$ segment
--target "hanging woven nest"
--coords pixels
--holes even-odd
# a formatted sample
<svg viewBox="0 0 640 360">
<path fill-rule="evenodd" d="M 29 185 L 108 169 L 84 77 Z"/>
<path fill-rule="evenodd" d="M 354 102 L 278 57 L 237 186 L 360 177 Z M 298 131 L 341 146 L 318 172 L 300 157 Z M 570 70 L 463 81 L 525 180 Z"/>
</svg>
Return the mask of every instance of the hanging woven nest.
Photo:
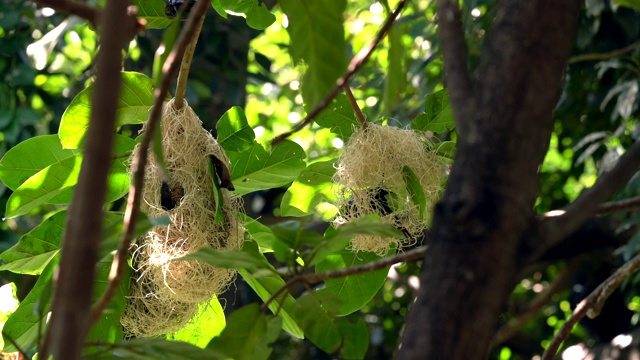
<svg viewBox="0 0 640 360">
<path fill-rule="evenodd" d="M 211 134 L 204 129 L 200 120 L 188 105 L 176 110 L 172 100 L 164 104 L 161 130 L 164 159 L 169 178 L 165 178 L 161 165 L 151 152 L 144 176 L 145 184 L 142 194 L 141 210 L 150 218 L 168 216 L 171 221 L 169 225 L 155 226 L 138 240 L 133 258 L 133 264 L 136 274 L 127 308 L 121 321 L 127 333 L 134 336 L 152 336 L 174 332 L 185 325 L 192 317 L 199 303 L 208 302 L 214 295 L 222 293 L 229 287 L 235 276 L 234 270 L 220 268 L 196 261 L 184 261 L 174 262 L 173 260 L 206 247 L 216 249 L 241 250 L 244 238 L 244 229 L 239 219 L 239 212 L 242 206 L 240 198 L 234 195 L 226 188 L 221 189 L 221 198 L 216 196 L 210 166 L 212 159 L 228 169 L 229 160 L 224 151 Z M 222 221 L 216 221 L 216 208 L 222 208 Z M 222 207 L 217 207 L 216 198 L 222 201 Z"/>
</svg>

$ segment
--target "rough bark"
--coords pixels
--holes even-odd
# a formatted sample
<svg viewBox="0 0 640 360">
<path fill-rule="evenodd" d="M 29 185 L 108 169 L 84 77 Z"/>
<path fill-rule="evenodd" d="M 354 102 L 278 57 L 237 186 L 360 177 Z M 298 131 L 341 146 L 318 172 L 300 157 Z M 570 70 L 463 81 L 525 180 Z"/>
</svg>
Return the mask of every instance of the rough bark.
<svg viewBox="0 0 640 360">
<path fill-rule="evenodd" d="M 419 292 L 409 315 L 398 354 L 400 359 L 485 359 L 506 300 L 514 284 L 519 249 L 534 221 L 532 212 L 537 184 L 537 169 L 544 157 L 552 127 L 552 113 L 560 93 L 560 84 L 575 31 L 580 4 L 578 0 L 560 1 L 547 0 L 531 1 L 505 0 L 498 4 L 494 24 L 486 40 L 476 78 L 470 89 L 456 88 L 465 83 L 464 76 L 449 73 L 463 71 L 456 56 L 462 56 L 459 44 L 453 49 L 443 42 L 457 29 L 449 24 L 440 27 L 447 77 L 464 80 L 448 84 L 459 132 L 458 153 L 443 199 L 435 208 L 430 248 L 425 258 Z M 451 0 L 439 0 L 440 9 L 451 7 Z M 456 18 L 450 14 L 439 12 L 440 21 Z"/>
</svg>

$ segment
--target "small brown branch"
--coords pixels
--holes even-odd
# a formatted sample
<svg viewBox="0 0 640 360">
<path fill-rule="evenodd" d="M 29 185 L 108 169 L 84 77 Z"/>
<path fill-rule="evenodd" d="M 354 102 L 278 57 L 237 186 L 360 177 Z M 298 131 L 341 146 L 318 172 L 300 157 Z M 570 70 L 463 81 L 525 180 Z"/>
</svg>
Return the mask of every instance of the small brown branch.
<svg viewBox="0 0 640 360">
<path fill-rule="evenodd" d="M 640 42 L 635 42 L 627 46 L 610 52 L 600 53 L 593 53 L 577 55 L 569 58 L 568 63 L 571 64 L 587 61 L 594 61 L 605 60 L 609 59 L 625 54 L 634 50 L 640 45 Z"/>
<path fill-rule="evenodd" d="M 38 5 L 51 8 L 59 12 L 80 17 L 90 22 L 93 27 L 97 29 L 99 24 L 99 20 L 102 14 L 102 10 L 79 2 L 66 0 L 34 0 Z M 130 9 L 127 13 L 127 16 L 120 19 L 120 23 L 122 26 L 124 18 L 131 25 L 126 27 L 133 30 L 127 31 L 127 36 L 131 37 L 138 32 L 144 31 L 146 23 L 143 19 L 137 19 L 136 12 Z"/>
<path fill-rule="evenodd" d="M 560 211 L 560 215 L 552 217 L 547 217 L 541 222 L 542 230 L 542 238 L 546 239 L 544 244 L 533 258 L 534 260 L 547 249 L 556 244 L 574 231 L 597 211 L 599 205 L 605 201 L 626 184 L 631 178 L 640 168 L 640 142 L 635 142 L 619 160 L 617 164 L 609 171 L 601 175 L 593 186 L 585 191 L 573 202 Z"/>
<path fill-rule="evenodd" d="M 591 293 L 577 305 L 571 316 L 567 320 L 553 338 L 542 357 L 542 360 L 553 360 L 560 346 L 568 336 L 575 325 L 586 315 L 590 318 L 594 318 L 599 315 L 605 302 L 612 293 L 631 275 L 640 267 L 640 255 L 637 255 L 631 260 L 618 269 L 618 270 L 602 283 Z"/>
<path fill-rule="evenodd" d="M 190 42 L 186 49 L 182 60 L 177 82 L 174 104 L 174 108 L 178 110 L 183 107 L 187 89 L 188 78 L 195 50 L 204 21 L 205 16 L 202 16 L 196 24 L 196 26 Z M 189 3 L 187 2 L 182 6 L 188 7 Z"/>
<path fill-rule="evenodd" d="M 452 104 L 452 108 L 460 112 L 469 107 L 469 102 L 471 98 L 472 83 L 469 75 L 468 64 L 467 48 L 463 31 L 462 18 L 458 0 L 438 0 L 438 10 L 437 8 L 440 45 L 443 54 L 448 92 Z M 468 117 L 464 114 L 455 114 L 457 122 L 459 127 L 469 121 Z"/>
<path fill-rule="evenodd" d="M 344 84 L 343 88 L 351 106 L 355 113 L 356 117 L 360 123 L 362 128 L 365 129 L 367 126 L 367 122 L 365 117 L 362 111 L 358 105 L 356 100 L 348 84 Z"/>
<path fill-rule="evenodd" d="M 549 303 L 554 295 L 564 288 L 578 267 L 578 261 L 573 261 L 565 267 L 558 277 L 537 296 L 528 303 L 523 312 L 512 318 L 497 331 L 492 343 L 492 347 L 498 346 L 511 338 L 527 324 L 543 307 Z"/>
<path fill-rule="evenodd" d="M 374 49 L 386 35 L 406 4 L 408 0 L 400 0 L 395 10 L 387 19 L 376 35 L 373 41 L 358 52 L 352 59 L 348 66 L 346 73 L 336 81 L 336 85 L 332 90 L 316 108 L 308 114 L 304 119 L 293 126 L 291 130 L 275 137 L 271 142 L 271 145 L 274 146 L 281 142 L 296 132 L 299 131 L 311 123 L 314 118 L 327 107 L 338 94 L 340 90 L 362 66 L 368 60 Z"/>
<path fill-rule="evenodd" d="M 208 7 L 208 1 L 199 1 L 194 7 L 185 27 L 181 33 L 176 45 L 163 66 L 163 77 L 159 88 L 155 90 L 153 107 L 145 127 L 145 131 L 140 143 L 139 151 L 134 158 L 132 165 L 133 183 L 130 189 L 124 217 L 124 224 L 125 230 L 120 241 L 117 254 L 113 260 L 109 277 L 110 281 L 105 292 L 92 308 L 91 315 L 92 324 L 98 320 L 118 288 L 127 260 L 129 249 L 135 233 L 135 225 L 138 218 L 142 191 L 144 184 L 144 171 L 148 158 L 149 147 L 159 123 L 163 107 L 164 100 L 168 94 L 172 81 L 178 70 L 181 57 L 195 33 L 198 24 L 206 14 Z"/>
<path fill-rule="evenodd" d="M 636 210 L 640 210 L 640 196 L 635 197 L 618 201 L 614 201 L 601 204 L 597 207 L 595 213 L 598 214 L 607 214 L 626 211 Z"/>
<path fill-rule="evenodd" d="M 69 210 L 61 252 L 51 311 L 51 320 L 40 357 L 47 360 L 50 354 L 56 359 L 80 359 L 84 340 L 90 328 L 91 297 L 94 284 L 98 249 L 102 233 L 103 205 L 107 190 L 107 178 L 111 161 L 116 119 L 116 110 L 121 87 L 122 50 L 129 40 L 129 29 L 122 25 L 122 19 L 127 16 L 129 1 L 108 0 L 98 28 L 101 39 L 101 47 L 97 57 L 96 66 L 97 76 L 94 86 L 90 119 L 86 137 L 84 156 L 77 184 Z"/>
<path fill-rule="evenodd" d="M 270 303 L 276 299 L 281 293 L 295 284 L 302 282 L 307 285 L 313 285 L 328 279 L 340 278 L 379 270 L 401 262 L 407 262 L 421 260 L 425 255 L 427 248 L 425 245 L 399 254 L 361 265 L 326 271 L 318 273 L 296 275 L 290 279 L 267 300 L 262 306 L 262 310 L 265 311 Z"/>
</svg>

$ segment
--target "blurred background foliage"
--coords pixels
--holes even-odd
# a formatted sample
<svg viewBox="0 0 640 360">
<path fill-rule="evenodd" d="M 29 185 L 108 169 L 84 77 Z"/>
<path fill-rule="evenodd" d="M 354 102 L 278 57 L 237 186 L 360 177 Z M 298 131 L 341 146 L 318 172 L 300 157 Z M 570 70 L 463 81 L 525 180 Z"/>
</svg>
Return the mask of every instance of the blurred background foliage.
<svg viewBox="0 0 640 360">
<path fill-rule="evenodd" d="M 540 169 L 540 190 L 535 209 L 540 214 L 564 205 L 593 183 L 600 172 L 609 168 L 640 135 L 638 106 L 640 73 L 640 15 L 635 1 L 586 0 L 580 15 L 580 27 L 562 85 L 563 92 L 555 113 L 556 122 L 547 155 Z M 21 0 L 4 0 L 0 18 L 0 155 L 23 140 L 39 135 L 56 133 L 65 107 L 93 76 L 93 60 L 100 44 L 93 29 L 85 22 Z M 300 91 L 301 67 L 293 64 L 289 51 L 288 21 L 274 1 L 265 1 L 278 19 L 265 31 L 252 30 L 241 17 L 222 18 L 211 9 L 197 47 L 187 92 L 187 100 L 211 132 L 221 115 L 234 104 L 243 107 L 259 142 L 266 143 L 304 117 L 305 110 Z M 556 249 L 544 263 L 526 273 L 514 289 L 502 322 L 522 313 L 533 299 L 546 291 L 559 277 L 565 280 L 547 304 L 511 338 L 493 348 L 493 359 L 526 359 L 538 356 L 576 303 L 623 262 L 637 253 L 640 242 L 637 211 L 599 218 L 565 247 Z M 435 16 L 435 1 L 412 0 L 367 64 L 350 82 L 357 100 L 369 120 L 405 128 L 423 110 L 425 96 L 445 87 Z M 366 320 L 372 337 L 366 358 L 385 359 L 392 356 L 418 281 L 419 264 L 412 263 L 392 268 L 382 291 L 362 310 L 349 316 Z M 568 344 L 583 343 L 590 346 L 611 341 L 615 336 L 637 327 L 640 320 L 640 277 L 634 277 L 611 298 L 599 319 L 583 322 L 573 332 Z M 391 0 L 349 0 L 344 23 L 349 58 L 369 43 L 397 2 Z M 463 0 L 464 24 L 469 51 L 469 64 L 473 70 L 478 63 L 484 39 L 494 16 L 494 0 Z M 336 158 L 345 142 L 327 129 L 314 125 L 296 133 L 292 139 L 304 147 L 311 162 Z M 151 29 L 131 41 L 123 68 L 151 75 L 154 56 L 164 31 Z M 246 213 L 267 224 L 281 222 L 279 204 L 286 186 L 245 196 Z M 0 225 L 0 252 L 13 245 L 21 235 L 35 226 L 54 207 L 42 207 L 29 216 L 3 221 Z M 275 347 L 273 359 L 332 358 L 308 343 L 282 334 Z M 226 297 L 226 313 L 258 298 L 240 282 Z M 21 299 L 35 282 L 32 277 L 0 272 L 0 285 L 15 281 Z M 640 194 L 640 178 L 636 176 L 615 198 L 622 199 Z M 2 214 L 10 191 L 0 187 L 0 210 Z M 128 127 L 119 131 L 135 136 L 138 128 Z M 323 226 L 322 219 L 313 218 L 308 223 Z"/>
</svg>

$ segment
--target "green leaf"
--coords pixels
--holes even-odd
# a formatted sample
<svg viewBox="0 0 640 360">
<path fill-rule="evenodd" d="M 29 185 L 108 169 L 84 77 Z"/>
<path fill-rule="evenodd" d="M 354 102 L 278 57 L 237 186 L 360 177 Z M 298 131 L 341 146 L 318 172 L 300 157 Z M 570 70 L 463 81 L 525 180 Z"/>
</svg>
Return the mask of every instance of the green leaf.
<svg viewBox="0 0 640 360">
<path fill-rule="evenodd" d="M 17 297 L 16 287 L 15 283 L 11 282 L 1 286 L 0 289 L 0 331 L 2 330 L 8 317 L 17 309 L 19 305 L 19 301 Z M 0 336 L 0 349 L 4 349 L 4 341 Z"/>
<path fill-rule="evenodd" d="M 455 126 L 454 118 L 446 90 L 441 90 L 431 94 L 427 95 L 425 99 L 426 104 L 424 114 L 419 115 L 412 124 L 413 129 L 421 131 L 431 131 L 438 134 L 448 130 L 452 130 Z"/>
<path fill-rule="evenodd" d="M 226 13 L 224 9 L 220 3 L 220 0 L 211 0 L 211 4 L 215 11 L 221 16 L 226 19 L 228 18 L 228 14 Z"/>
<path fill-rule="evenodd" d="M 73 156 L 48 166 L 32 176 L 16 189 L 7 201 L 6 217 L 11 218 L 26 214 L 37 207 L 46 203 L 67 204 L 71 201 L 73 188 L 77 182 L 83 157 L 82 153 L 78 153 Z M 106 202 L 111 202 L 123 196 L 129 189 L 129 178 L 125 163 L 127 158 L 119 158 L 114 161 L 109 175 Z M 134 140 L 124 136 L 115 135 L 114 151 L 120 155 L 131 152 L 135 144 Z"/>
<path fill-rule="evenodd" d="M 389 30 L 388 37 L 389 41 L 388 58 L 388 65 L 386 68 L 386 74 L 384 86 L 383 102 L 386 113 L 391 116 L 394 109 L 402 100 L 402 96 L 406 87 L 406 72 L 404 68 L 403 58 L 404 54 L 404 47 L 402 43 L 402 33 L 397 27 L 393 27 Z"/>
<path fill-rule="evenodd" d="M 451 160 L 455 158 L 456 151 L 457 151 L 456 147 L 456 143 L 452 141 L 445 141 L 436 145 L 435 144 L 436 148 L 437 154 L 447 159 Z"/>
<path fill-rule="evenodd" d="M 263 2 L 256 0 L 219 0 L 219 4 L 223 9 L 231 12 L 244 14 L 247 24 L 254 29 L 261 30 L 265 29 L 275 22 L 276 19 Z"/>
<path fill-rule="evenodd" d="M 52 290 L 52 280 L 53 274 L 57 266 L 57 257 L 43 269 L 43 270 L 35 285 L 16 310 L 7 320 L 3 329 L 2 334 L 5 345 L 4 352 L 16 352 L 18 350 L 8 338 L 12 339 L 17 345 L 21 349 L 28 352 L 32 349 L 36 348 L 38 340 L 42 341 L 46 328 L 45 324 L 50 307 L 50 297 Z"/>
<path fill-rule="evenodd" d="M 640 11 L 640 0 L 614 0 L 614 4 L 615 3 L 620 6 L 627 7 L 631 8 L 637 11 Z"/>
<path fill-rule="evenodd" d="M 224 312 L 217 297 L 213 297 L 209 303 L 204 303 L 199 305 L 198 314 L 192 320 L 188 322 L 186 326 L 177 332 L 167 336 L 167 340 L 178 341 L 183 341 L 197 346 L 201 348 L 205 348 L 211 339 L 221 334 L 225 327 L 226 323 Z"/>
<path fill-rule="evenodd" d="M 210 264 L 218 267 L 230 269 L 237 269 L 242 268 L 252 273 L 260 269 L 264 269 L 269 268 L 265 261 L 263 256 L 243 251 L 224 250 L 220 250 L 204 247 L 195 252 L 173 260 L 174 261 L 198 261 Z"/>
<path fill-rule="evenodd" d="M 161 0 L 133 0 L 131 4 L 137 6 L 138 10 L 137 16 L 147 20 L 146 29 L 162 29 L 170 25 L 173 20 L 165 15 L 165 9 L 166 3 Z"/>
<path fill-rule="evenodd" d="M 252 129 L 249 125 L 243 110 L 241 107 L 235 106 L 230 109 L 221 117 L 216 126 L 218 134 L 217 140 L 226 152 L 240 152 L 249 148 L 255 144 L 255 135 Z"/>
<path fill-rule="evenodd" d="M 388 269 L 379 270 L 340 278 L 325 280 L 326 287 L 317 291 L 320 293 L 326 293 L 340 300 L 339 304 L 335 310 L 335 315 L 342 316 L 350 314 L 360 309 L 370 301 L 384 284 L 388 273 Z M 329 255 L 316 265 L 316 273 L 332 270 L 361 265 L 381 259 L 381 257 L 371 252 L 360 252 L 356 253 L 349 251 L 343 251 L 338 254 Z M 395 252 L 395 248 L 389 251 L 388 255 L 393 255 Z"/>
<path fill-rule="evenodd" d="M 335 173 L 334 160 L 313 163 L 301 172 L 296 180 L 285 193 L 281 202 L 281 216 L 307 216 L 315 213 L 315 208 L 321 202 L 332 197 L 331 184 L 331 179 Z"/>
<path fill-rule="evenodd" d="M 418 206 L 419 214 L 420 218 L 424 220 L 424 215 L 426 210 L 427 204 L 427 200 L 419 178 L 412 169 L 408 166 L 404 166 L 402 170 L 403 178 L 406 184 L 407 190 L 411 198 L 412 202 Z"/>
<path fill-rule="evenodd" d="M 117 291 L 97 322 L 92 327 L 85 341 L 89 343 L 96 342 L 114 343 L 122 340 L 124 335 L 120 319 L 126 307 L 131 275 L 131 268 L 125 265 L 124 272 Z M 92 301 L 99 299 L 105 291 L 109 284 L 109 276 L 113 260 L 113 256 L 105 256 L 96 266 L 96 278 L 92 295 Z M 94 354 L 102 351 L 101 347 L 90 347 L 85 348 L 83 352 L 84 356 Z"/>
<path fill-rule="evenodd" d="M 273 250 L 275 244 L 278 240 L 269 227 L 262 224 L 257 220 L 249 217 L 245 215 L 241 215 L 241 221 L 243 222 L 245 229 L 260 247 L 262 252 L 265 252 L 265 250 Z"/>
<path fill-rule="evenodd" d="M 12 190 L 16 189 L 29 178 L 45 168 L 64 159 L 72 157 L 81 151 L 73 149 L 63 149 L 58 136 L 54 134 L 34 137 L 21 142 L 7 152 L 0 161 L 0 179 L 6 186 Z"/>
<path fill-rule="evenodd" d="M 326 231 L 324 236 L 325 240 L 316 247 L 312 260 L 308 261 L 311 265 L 316 264 L 325 259 L 328 255 L 340 252 L 346 248 L 352 238 L 357 235 L 376 235 L 384 237 L 402 238 L 404 236 L 401 231 L 389 224 L 383 223 L 379 215 L 372 214 L 355 219 L 336 228 L 331 227 Z"/>
<path fill-rule="evenodd" d="M 180 30 L 180 21 L 176 20 L 171 20 L 172 22 L 170 27 L 164 31 L 162 38 L 162 43 L 161 47 L 162 51 L 157 51 L 154 57 L 153 66 L 153 80 L 156 87 L 160 86 L 162 80 L 163 74 L 162 68 L 166 60 L 173 49 L 179 34 Z"/>
<path fill-rule="evenodd" d="M 251 360 L 268 359 L 272 351 L 271 344 L 278 338 L 281 321 L 278 317 L 274 317 L 261 312 L 258 304 L 253 303 L 243 307 L 233 312 L 229 319 L 229 323 L 220 336 L 215 338 L 207 345 L 207 349 L 211 349 L 222 353 L 236 360 Z"/>
<path fill-rule="evenodd" d="M 121 126 L 127 124 L 141 124 L 146 122 L 149 112 L 154 100 L 154 95 L 153 80 L 145 75 L 134 72 L 122 72 L 122 85 L 116 112 L 117 120 L 116 126 Z M 91 105 L 91 95 L 93 88 L 93 84 L 91 84 L 74 98 L 64 113 L 61 120 L 59 131 L 59 135 L 63 148 L 68 149 L 75 149 L 79 148 L 83 140 L 89 124 Z"/>
<path fill-rule="evenodd" d="M 260 190 L 273 188 L 285 185 L 295 180 L 298 175 L 305 167 L 304 159 L 306 155 L 303 149 L 297 144 L 291 141 L 285 140 L 274 148 L 270 154 L 259 144 L 255 144 L 250 148 L 242 152 L 227 152 L 231 162 L 231 175 L 236 194 L 241 195 Z"/>
<path fill-rule="evenodd" d="M 346 9 L 346 0 L 279 0 L 279 5 L 288 18 L 289 24 L 287 28 L 291 39 L 290 52 L 295 62 L 304 61 L 308 66 L 302 81 L 302 94 L 306 104 L 310 108 L 316 107 L 327 95 L 335 85 L 338 78 L 342 76 L 346 69 L 347 64 L 345 35 L 343 25 L 343 13 Z"/>
<path fill-rule="evenodd" d="M 172 341 L 161 338 L 152 338 L 148 339 L 136 339 L 122 343 L 113 344 L 111 349 L 98 355 L 94 355 L 93 359 L 111 359 L 146 360 L 164 360 L 168 359 L 177 360 L 228 360 L 226 356 L 218 352 L 208 349 L 202 349 L 192 344 L 179 341 Z"/>
<path fill-rule="evenodd" d="M 282 318 L 282 328 L 297 338 L 303 338 L 305 333 L 300 329 L 291 315 L 294 308 L 295 302 L 294 298 L 286 291 L 269 304 L 269 309 L 275 314 Z M 239 269 L 238 272 L 244 280 L 256 293 L 263 301 L 267 301 L 273 294 L 285 285 L 284 281 L 277 273 L 271 273 L 259 277 L 255 277 L 243 269 Z M 252 252 L 259 252 L 257 244 L 250 242 L 245 242 L 243 251 Z"/>
<path fill-rule="evenodd" d="M 105 212 L 102 240 L 100 244 L 100 259 L 115 250 L 116 250 L 124 232 L 123 213 Z M 133 238 L 137 238 L 144 234 L 154 226 L 168 225 L 171 223 L 169 217 L 167 216 L 149 219 L 144 213 L 139 213 L 135 226 Z"/>
<path fill-rule="evenodd" d="M 43 221 L 36 227 L 21 237 L 17 244 L 0 254 L 0 260 L 4 262 L 0 267 L 0 271 L 7 270 L 16 273 L 36 275 L 34 274 L 40 274 L 59 251 L 60 246 L 67 213 L 66 211 L 62 211 L 56 213 Z"/>
<path fill-rule="evenodd" d="M 326 109 L 321 112 L 314 120 L 319 126 L 330 129 L 331 132 L 336 134 L 346 142 L 353 133 L 356 128 L 360 127 L 360 124 L 356 118 L 352 108 L 346 95 L 343 94 L 339 94 Z M 310 111 L 308 106 L 307 109 Z"/>
<path fill-rule="evenodd" d="M 342 335 L 334 320 L 335 316 L 331 311 L 336 305 L 329 297 L 319 298 L 317 291 L 303 296 L 296 300 L 295 305 L 295 319 L 304 331 L 305 336 L 318 347 L 329 354 L 336 352 L 339 348 L 342 342 Z"/>
<path fill-rule="evenodd" d="M 344 335 L 344 341 L 340 350 L 341 357 L 344 359 L 364 359 L 369 345 L 370 334 L 366 323 L 360 318 L 355 324 L 342 320 L 336 321 L 339 331 Z"/>
</svg>

